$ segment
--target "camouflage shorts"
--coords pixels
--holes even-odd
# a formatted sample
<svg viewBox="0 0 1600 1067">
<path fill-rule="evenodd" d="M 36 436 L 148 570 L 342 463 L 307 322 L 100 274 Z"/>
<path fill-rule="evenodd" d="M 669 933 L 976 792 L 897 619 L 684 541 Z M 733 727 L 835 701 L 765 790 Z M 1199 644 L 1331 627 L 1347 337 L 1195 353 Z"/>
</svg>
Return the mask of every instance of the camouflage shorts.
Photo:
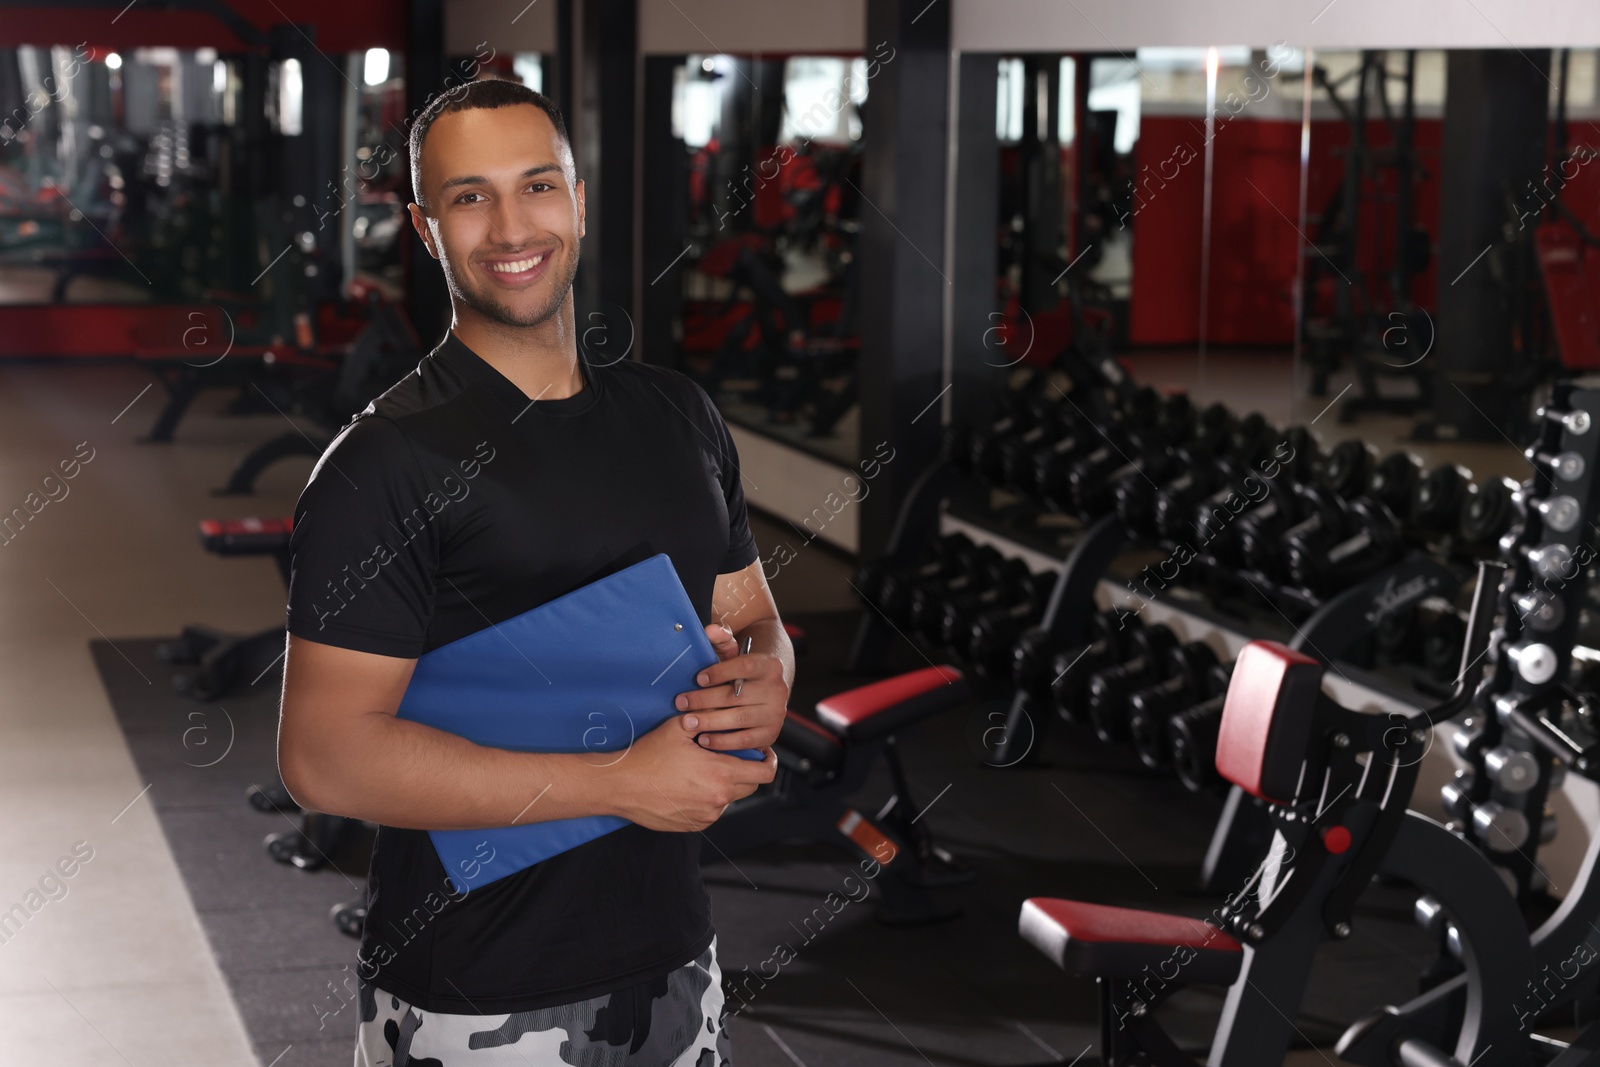
<svg viewBox="0 0 1600 1067">
<path fill-rule="evenodd" d="M 359 988 L 361 1019 L 353 1067 L 674 1067 L 730 1067 L 730 1055 L 724 998 L 714 940 L 696 960 L 662 977 L 577 1003 L 506 1015 L 463 1015 L 421 1011 L 391 994 L 362 981 Z"/>
</svg>

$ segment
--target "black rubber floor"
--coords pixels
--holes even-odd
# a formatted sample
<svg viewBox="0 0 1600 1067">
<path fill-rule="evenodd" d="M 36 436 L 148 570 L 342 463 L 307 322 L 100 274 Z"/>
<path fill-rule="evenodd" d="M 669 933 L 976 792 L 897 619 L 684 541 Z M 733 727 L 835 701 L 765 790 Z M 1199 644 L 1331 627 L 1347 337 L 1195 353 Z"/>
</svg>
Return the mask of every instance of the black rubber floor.
<svg viewBox="0 0 1600 1067">
<path fill-rule="evenodd" d="M 965 909 L 959 918 L 933 926 L 892 929 L 874 921 L 874 896 L 832 911 L 821 906 L 830 892 L 846 896 L 853 866 L 845 854 L 815 847 L 772 846 L 707 867 L 725 980 L 753 992 L 730 1022 L 736 1067 L 997 1064 L 1094 1062 L 1098 1029 L 1094 983 L 1061 973 L 1017 937 L 1020 902 L 1033 895 L 1061 896 L 1204 915 L 1218 900 L 1190 891 L 1221 802 L 1187 794 L 1173 780 L 1144 771 L 1131 756 L 1062 727 L 1044 739 L 1042 765 L 999 770 L 982 767 L 968 745 L 972 715 L 961 712 L 936 721 L 901 741 L 917 804 L 940 841 L 979 870 L 978 881 L 940 893 Z M 271 861 L 260 842 L 291 822 L 247 807 L 245 789 L 273 778 L 277 675 L 211 704 L 191 702 L 162 687 L 171 670 L 155 656 L 156 640 L 94 642 L 94 657 L 152 801 L 262 1064 L 284 1067 L 344 1067 L 352 1060 L 354 943 L 327 921 L 330 907 L 359 894 L 367 842 L 355 840 L 336 858 L 337 868 L 308 873 Z M 1324 949 L 1298 1026 L 1307 1042 L 1330 1045 L 1345 1025 L 1380 1004 L 1406 999 L 1431 952 L 1410 919 L 1408 894 L 1375 886 L 1348 941 Z M 866 680 L 840 675 L 857 616 L 853 612 L 789 617 L 807 629 L 811 649 L 799 662 L 794 709 Z M 1162 1009 L 1171 1029 L 1198 1050 L 1208 1044 L 1222 992 L 1194 990 Z M 781 944 L 795 954 L 765 986 L 741 981 L 774 959 Z M 863 792 L 859 808 L 872 812 L 889 794 L 886 773 Z M 892 653 L 897 669 L 928 665 L 903 642 Z M 122 654 L 158 684 L 145 685 Z"/>
</svg>

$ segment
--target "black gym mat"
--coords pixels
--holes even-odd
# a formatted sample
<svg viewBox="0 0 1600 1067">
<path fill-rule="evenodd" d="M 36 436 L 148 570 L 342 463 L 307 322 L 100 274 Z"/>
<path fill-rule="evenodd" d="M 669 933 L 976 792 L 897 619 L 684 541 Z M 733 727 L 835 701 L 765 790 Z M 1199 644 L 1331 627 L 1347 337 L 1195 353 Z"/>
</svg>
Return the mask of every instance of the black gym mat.
<svg viewBox="0 0 1600 1067">
<path fill-rule="evenodd" d="M 280 674 L 275 670 L 213 702 L 200 703 L 175 694 L 168 681 L 174 670 L 156 655 L 157 639 L 117 639 L 114 647 L 100 640 L 90 648 L 132 754 L 213 951 L 235 999 L 260 1063 L 288 1067 L 350 1067 L 357 1021 L 353 997 L 356 942 L 338 932 L 327 917 L 333 905 L 361 896 L 366 858 L 357 841 L 335 858 L 345 869 L 307 872 L 270 860 L 261 843 L 266 835 L 298 825 L 290 816 L 258 812 L 246 803 L 248 786 L 276 782 L 275 737 Z"/>
<path fill-rule="evenodd" d="M 871 897 L 830 912 L 822 904 L 855 870 L 843 854 L 819 847 L 772 846 L 707 867 L 725 979 L 755 994 L 729 998 L 742 1009 L 730 1021 L 736 1067 L 996 1064 L 1096 1061 L 1097 1003 L 1094 983 L 1063 974 L 1016 936 L 1017 911 L 1028 896 L 1058 896 L 1204 915 L 1220 901 L 1191 891 L 1220 803 L 1184 792 L 1174 779 L 1145 771 L 1127 750 L 1111 749 L 1063 724 L 1044 739 L 1042 765 L 998 770 L 980 766 L 969 744 L 974 715 L 954 713 L 902 738 L 902 750 L 918 805 L 941 842 L 979 869 L 977 882 L 939 892 L 965 909 L 960 917 L 934 926 L 891 929 L 875 922 Z M 291 823 L 246 806 L 246 787 L 273 779 L 277 675 L 207 705 L 172 694 L 153 639 L 92 643 L 96 663 L 200 917 L 263 1065 L 285 1053 L 278 1067 L 344 1067 L 351 1062 L 355 1017 L 345 985 L 356 946 L 326 918 L 331 906 L 358 895 L 362 857 L 356 845 L 337 858 L 342 869 L 306 873 L 271 861 L 260 844 L 264 836 Z M 1330 1046 L 1346 1025 L 1379 1005 L 1406 999 L 1432 953 L 1410 918 L 1410 894 L 1377 886 L 1363 901 L 1351 939 L 1323 950 L 1298 1027 L 1305 1042 Z M 854 611 L 787 616 L 806 629 L 810 648 L 799 662 L 792 708 L 808 708 L 823 696 L 867 681 L 840 673 L 858 617 Z M 1198 1051 L 1208 1044 L 1223 991 L 1192 990 L 1161 1009 L 1172 1031 Z M 890 793 L 882 767 L 856 806 L 872 812 Z M 928 664 L 910 645 L 898 641 L 890 667 L 904 670 Z M 746 978 L 772 968 L 779 944 L 795 953 L 764 986 Z"/>
</svg>

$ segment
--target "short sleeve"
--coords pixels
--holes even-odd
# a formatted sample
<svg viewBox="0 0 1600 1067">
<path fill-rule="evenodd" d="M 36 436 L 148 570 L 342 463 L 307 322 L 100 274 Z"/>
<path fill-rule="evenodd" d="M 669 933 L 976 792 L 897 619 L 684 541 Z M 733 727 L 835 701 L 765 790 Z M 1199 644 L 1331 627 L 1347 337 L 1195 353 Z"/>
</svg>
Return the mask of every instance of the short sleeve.
<svg viewBox="0 0 1600 1067">
<path fill-rule="evenodd" d="M 728 549 L 718 569 L 719 575 L 741 571 L 759 557 L 759 551 L 749 525 L 747 504 L 742 485 L 738 454 L 730 432 L 722 415 L 703 388 L 694 382 L 694 389 L 705 409 L 709 434 L 718 454 L 719 475 L 729 518 Z"/>
<path fill-rule="evenodd" d="M 321 456 L 296 506 L 290 546 L 291 566 L 288 613 L 288 632 L 304 639 L 358 651 L 401 658 L 418 658 L 424 651 L 434 603 L 434 577 L 438 567 L 440 535 L 436 493 L 429 489 L 425 475 L 399 425 L 381 416 L 363 416 L 344 429 Z"/>
</svg>

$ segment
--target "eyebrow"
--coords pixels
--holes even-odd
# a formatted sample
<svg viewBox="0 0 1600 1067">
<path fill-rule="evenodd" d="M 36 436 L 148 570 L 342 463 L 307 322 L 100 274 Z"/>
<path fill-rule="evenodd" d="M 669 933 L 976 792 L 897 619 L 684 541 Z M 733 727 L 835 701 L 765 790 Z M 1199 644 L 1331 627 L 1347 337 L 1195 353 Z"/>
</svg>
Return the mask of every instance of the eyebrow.
<svg viewBox="0 0 1600 1067">
<path fill-rule="evenodd" d="M 474 175 L 468 175 L 449 179 L 442 183 L 440 188 L 442 193 L 458 187 L 489 184 L 488 179 L 482 176 Z M 543 174 L 553 172 L 559 172 L 563 169 L 558 163 L 547 163 L 528 168 L 518 176 L 518 180 L 523 180 Z"/>
</svg>

